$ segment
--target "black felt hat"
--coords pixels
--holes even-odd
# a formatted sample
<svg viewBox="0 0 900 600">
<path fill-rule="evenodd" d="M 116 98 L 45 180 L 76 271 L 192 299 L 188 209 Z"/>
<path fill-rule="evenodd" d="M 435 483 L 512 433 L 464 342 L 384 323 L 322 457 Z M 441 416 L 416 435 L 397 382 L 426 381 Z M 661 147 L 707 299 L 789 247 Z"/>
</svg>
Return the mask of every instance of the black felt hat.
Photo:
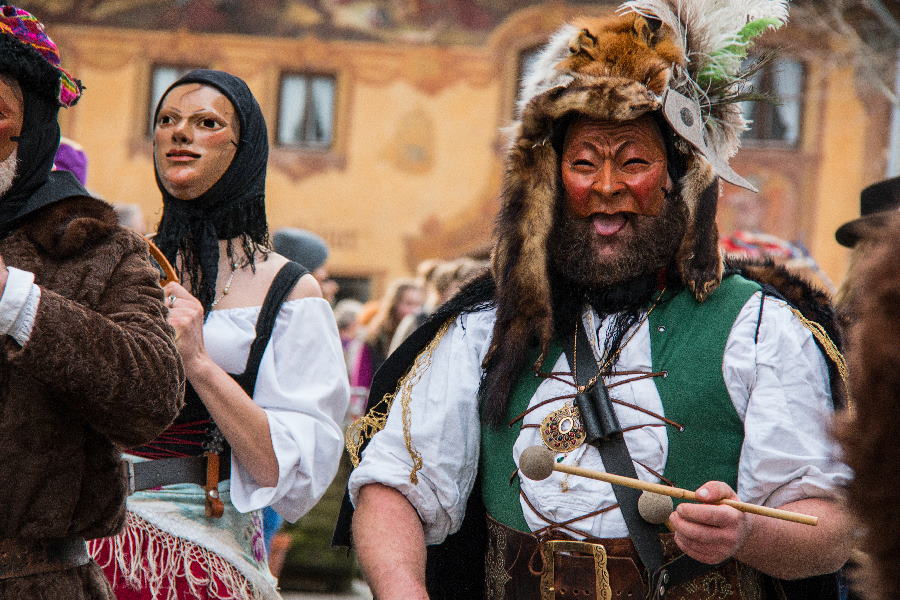
<svg viewBox="0 0 900 600">
<path fill-rule="evenodd" d="M 299 263 L 311 271 L 315 270 L 324 264 L 328 256 L 328 247 L 323 239 L 310 231 L 292 228 L 282 228 L 275 232 L 273 239 L 273 247 L 276 252 L 291 260 Z"/>
<path fill-rule="evenodd" d="M 861 193 L 861 217 L 844 224 L 837 229 L 835 236 L 838 242 L 847 247 L 854 247 L 866 228 L 876 226 L 894 211 L 900 210 L 900 177 L 895 177 L 867 186 Z"/>
</svg>

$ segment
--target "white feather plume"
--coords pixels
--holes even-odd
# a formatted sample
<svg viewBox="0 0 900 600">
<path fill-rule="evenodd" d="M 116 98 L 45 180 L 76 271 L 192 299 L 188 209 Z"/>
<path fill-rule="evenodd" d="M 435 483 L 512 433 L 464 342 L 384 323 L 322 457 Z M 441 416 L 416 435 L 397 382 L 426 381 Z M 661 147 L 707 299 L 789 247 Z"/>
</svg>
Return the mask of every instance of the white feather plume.
<svg viewBox="0 0 900 600">
<path fill-rule="evenodd" d="M 656 17 L 677 32 L 688 60 L 688 72 L 693 78 L 705 66 L 711 56 L 735 44 L 744 44 L 737 35 L 749 22 L 761 19 L 772 19 L 780 25 L 786 22 L 788 17 L 788 0 L 627 0 L 619 7 L 619 12 L 635 12 L 644 16 Z"/>
<path fill-rule="evenodd" d="M 619 7 L 619 12 L 634 12 L 646 17 L 655 17 L 674 30 L 681 42 L 687 61 L 686 69 L 673 80 L 673 86 L 689 96 L 699 98 L 710 144 L 721 157 L 728 159 L 736 153 L 740 145 L 740 134 L 748 128 L 738 105 L 717 101 L 708 94 L 711 79 L 719 80 L 718 92 L 738 90 L 743 82 L 739 75 L 747 47 L 753 42 L 742 35 L 744 28 L 751 22 L 762 20 L 774 28 L 781 27 L 788 19 L 788 0 L 628 0 Z"/>
<path fill-rule="evenodd" d="M 521 117 L 525 107 L 532 98 L 554 87 L 567 84 L 572 81 L 573 77 L 555 69 L 556 65 L 569 55 L 569 45 L 573 37 L 578 33 L 578 28 L 568 23 L 554 33 L 547 43 L 540 51 L 527 73 L 523 74 L 517 108 L 517 116 Z"/>
</svg>

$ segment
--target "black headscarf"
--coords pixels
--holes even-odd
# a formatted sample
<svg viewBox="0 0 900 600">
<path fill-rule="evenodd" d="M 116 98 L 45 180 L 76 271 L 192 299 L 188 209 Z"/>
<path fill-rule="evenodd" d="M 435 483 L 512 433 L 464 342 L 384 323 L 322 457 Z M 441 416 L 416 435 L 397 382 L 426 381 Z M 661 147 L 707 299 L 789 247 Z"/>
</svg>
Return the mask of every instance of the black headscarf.
<svg viewBox="0 0 900 600">
<path fill-rule="evenodd" d="M 12 185 L 0 202 L 0 237 L 7 235 L 25 216 L 43 207 L 68 197 L 88 194 L 74 178 L 60 172 L 51 173 L 60 138 L 60 129 L 57 121 L 59 106 L 55 93 L 59 85 L 59 74 L 35 51 L 7 35 L 0 35 L 0 72 L 17 79 L 22 90 L 24 109 L 22 128 L 17 147 L 18 164 Z"/>
<path fill-rule="evenodd" d="M 194 83 L 212 86 L 226 96 L 234 107 L 239 121 L 240 137 L 234 157 L 228 169 L 210 189 L 195 199 L 179 200 L 166 191 L 156 169 L 156 182 L 163 195 L 163 214 L 154 240 L 173 265 L 178 265 L 179 278 L 190 282 L 191 289 L 208 314 L 215 297 L 219 255 L 218 241 L 239 238 L 249 264 L 253 267 L 256 254 L 269 248 L 264 199 L 268 146 L 267 129 L 261 109 L 245 82 L 237 77 L 221 71 L 195 69 L 179 79 L 168 88 L 161 98 L 154 115 L 155 121 L 166 95 L 177 86 Z M 234 263 L 234 251 L 229 243 L 228 255 Z M 180 253 L 181 262 L 175 262 Z"/>
</svg>

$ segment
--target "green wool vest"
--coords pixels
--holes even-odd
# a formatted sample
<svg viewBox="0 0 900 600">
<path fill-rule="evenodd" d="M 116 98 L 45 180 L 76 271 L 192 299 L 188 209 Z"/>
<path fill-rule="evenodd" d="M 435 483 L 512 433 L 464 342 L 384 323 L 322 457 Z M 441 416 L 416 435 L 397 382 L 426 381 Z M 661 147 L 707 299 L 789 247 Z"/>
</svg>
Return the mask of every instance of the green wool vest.
<svg viewBox="0 0 900 600">
<path fill-rule="evenodd" d="M 652 367 L 654 371 L 665 371 L 667 376 L 654 378 L 666 417 L 682 425 L 683 430 L 667 425 L 668 452 L 664 475 L 677 486 L 693 490 L 709 480 L 722 480 L 736 489 L 737 469 L 743 437 L 743 424 L 736 412 L 727 391 L 722 372 L 724 349 L 733 325 L 741 309 L 760 286 L 736 275 L 724 279 L 718 289 L 703 303 L 697 303 L 689 292 L 683 290 L 656 307 L 649 316 Z M 521 531 L 530 531 L 519 504 L 520 485 L 511 451 L 520 432 L 521 422 L 512 426 L 502 425 L 497 429 L 482 426 L 480 469 L 483 501 L 488 514 L 505 525 Z M 530 368 L 537 356 L 535 350 L 516 386 L 507 409 L 507 421 L 525 410 L 542 380 Z M 549 372 L 564 350 L 555 339 L 547 353 L 541 371 Z"/>
</svg>

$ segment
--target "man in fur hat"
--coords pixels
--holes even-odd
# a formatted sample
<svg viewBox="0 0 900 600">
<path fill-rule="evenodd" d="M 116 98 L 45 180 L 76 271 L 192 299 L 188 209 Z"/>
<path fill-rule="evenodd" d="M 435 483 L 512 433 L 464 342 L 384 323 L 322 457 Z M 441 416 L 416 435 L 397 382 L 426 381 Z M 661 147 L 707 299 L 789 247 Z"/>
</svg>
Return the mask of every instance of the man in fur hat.
<svg viewBox="0 0 900 600">
<path fill-rule="evenodd" d="M 58 50 L 34 16 L 13 6 L 0 6 L 0 329 L 5 336 L 0 375 L 0 599 L 95 600 L 113 597 L 100 569 L 87 555 L 85 539 L 112 535 L 123 525 L 126 482 L 119 461 L 120 448 L 153 439 L 177 414 L 183 394 L 183 370 L 165 314 L 156 270 L 149 261 L 146 244 L 139 236 L 119 227 L 112 207 L 88 194 L 69 171 L 51 171 L 60 137 L 57 109 L 74 104 L 81 92 L 81 84 L 60 67 Z"/>
<path fill-rule="evenodd" d="M 370 412 L 349 432 L 353 454 L 371 437 L 348 485 L 354 507 L 353 542 L 377 598 L 592 598 L 759 599 L 792 587 L 773 579 L 804 579 L 838 570 L 849 552 L 849 526 L 832 493 L 849 479 L 847 469 L 834 461 L 827 431 L 839 387 L 836 365 L 843 363 L 833 342 L 811 319 L 832 330 L 830 312 L 822 296 L 774 269 L 747 265 L 744 277 L 724 265 L 716 244 L 715 213 L 720 178 L 747 185 L 727 164 L 742 123 L 732 101 L 739 76 L 730 68 L 701 59 L 719 56 L 714 47 L 684 47 L 685 41 L 750 39 L 746 27 L 762 30 L 785 19 L 781 2 L 755 3 L 757 13 L 734 15 L 735 31 L 715 33 L 729 19 L 707 20 L 715 2 L 629 1 L 620 16 L 567 26 L 551 40 L 525 84 L 519 123 L 509 152 L 491 276 L 475 281 L 406 341 L 380 370 L 372 389 Z M 542 480 L 529 479 L 522 452 L 537 445 L 552 453 L 548 463 L 583 467 L 697 491 L 701 503 L 681 503 L 667 520 L 671 533 L 640 511 L 635 490 L 558 472 Z M 727 497 L 820 517 L 816 527 L 757 516 L 712 503 Z M 780 281 L 795 292 L 789 302 L 771 287 Z M 721 94 L 698 102 L 697 88 Z M 808 597 L 829 598 L 818 589 Z"/>
</svg>

